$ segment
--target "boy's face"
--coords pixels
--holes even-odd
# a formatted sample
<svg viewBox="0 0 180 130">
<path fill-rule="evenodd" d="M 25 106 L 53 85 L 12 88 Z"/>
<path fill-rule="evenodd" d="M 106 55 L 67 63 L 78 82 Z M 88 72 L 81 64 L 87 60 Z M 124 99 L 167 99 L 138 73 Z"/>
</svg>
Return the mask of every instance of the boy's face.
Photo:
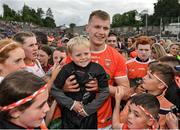
<svg viewBox="0 0 180 130">
<path fill-rule="evenodd" d="M 159 89 L 159 86 L 161 83 L 156 77 L 160 78 L 155 72 L 153 76 L 152 72 L 151 74 L 150 71 L 148 71 L 146 76 L 144 76 L 143 80 L 143 84 L 142 85 L 144 89 L 148 91 L 148 93 L 153 94 L 153 92 Z"/>
<path fill-rule="evenodd" d="M 151 118 L 147 117 L 147 116 L 139 107 L 139 106 L 134 105 L 136 104 L 130 104 L 129 109 L 128 118 L 127 122 L 128 124 L 128 128 L 131 129 L 145 129 L 149 128 L 148 124 L 148 120 Z"/>
<path fill-rule="evenodd" d="M 73 60 L 75 64 L 81 67 L 85 67 L 90 63 L 91 59 L 91 57 L 90 48 L 89 48 L 85 46 L 81 45 L 82 46 L 74 46 L 72 49 L 72 54 L 71 52 L 70 56 L 72 60 L 72 62 Z"/>
<path fill-rule="evenodd" d="M 140 44 L 137 46 L 137 50 L 138 56 L 142 61 L 146 61 L 150 56 L 151 52 L 151 48 L 149 44 L 145 45 Z"/>
<path fill-rule="evenodd" d="M 48 90 L 47 90 L 37 96 L 34 101 L 33 104 L 26 109 L 22 111 L 16 113 L 20 114 L 19 115 L 17 119 L 15 119 L 17 124 L 18 123 L 21 126 L 25 128 L 32 128 L 39 127 L 43 120 L 46 115 L 46 114 L 49 110 L 49 105 L 47 103 L 48 97 L 49 93 L 48 95 Z"/>
</svg>

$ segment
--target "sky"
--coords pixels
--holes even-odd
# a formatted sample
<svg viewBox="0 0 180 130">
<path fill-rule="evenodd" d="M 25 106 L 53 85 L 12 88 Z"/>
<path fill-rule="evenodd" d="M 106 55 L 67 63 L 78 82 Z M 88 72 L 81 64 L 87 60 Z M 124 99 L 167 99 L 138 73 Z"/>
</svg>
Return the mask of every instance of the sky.
<svg viewBox="0 0 180 130">
<path fill-rule="evenodd" d="M 88 18 L 90 13 L 95 10 L 103 10 L 109 13 L 111 17 L 111 19 L 113 15 L 118 13 L 122 14 L 131 10 L 138 10 L 136 11 L 140 12 L 143 10 L 148 10 L 148 14 L 153 14 L 154 10 L 154 3 L 158 2 L 156 0 L 0 0 L 0 15 L 4 14 L 3 13 L 3 9 L 2 6 L 3 4 L 7 4 L 8 6 L 16 11 L 21 10 L 24 4 L 25 4 L 34 9 L 41 8 L 42 8 L 45 13 L 48 8 L 52 10 L 56 24 L 57 26 L 65 24 L 68 25 L 71 23 L 75 23 L 77 27 L 78 26 L 84 25 L 88 22 Z"/>
</svg>

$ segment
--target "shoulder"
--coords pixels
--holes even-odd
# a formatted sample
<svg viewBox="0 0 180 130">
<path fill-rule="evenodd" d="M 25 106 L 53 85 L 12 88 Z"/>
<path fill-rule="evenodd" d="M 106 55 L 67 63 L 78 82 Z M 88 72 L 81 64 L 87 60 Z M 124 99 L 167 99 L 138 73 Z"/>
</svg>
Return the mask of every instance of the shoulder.
<svg viewBox="0 0 180 130">
<path fill-rule="evenodd" d="M 133 59 L 131 59 L 127 61 L 126 60 L 126 64 L 129 64 L 137 61 L 136 60 L 134 57 Z"/>
<path fill-rule="evenodd" d="M 107 51 L 111 52 L 111 54 L 114 54 L 112 55 L 123 57 L 117 50 L 112 47 L 107 45 L 106 50 Z"/>
</svg>

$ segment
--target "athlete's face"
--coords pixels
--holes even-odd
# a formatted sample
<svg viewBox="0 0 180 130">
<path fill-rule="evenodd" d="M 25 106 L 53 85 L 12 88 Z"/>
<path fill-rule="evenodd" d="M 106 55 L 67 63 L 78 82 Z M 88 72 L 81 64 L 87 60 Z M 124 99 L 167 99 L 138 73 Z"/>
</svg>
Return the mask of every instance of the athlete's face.
<svg viewBox="0 0 180 130">
<path fill-rule="evenodd" d="M 87 28 L 86 28 L 89 35 L 89 39 L 92 45 L 93 44 L 95 46 L 100 46 L 105 44 L 105 40 L 107 39 L 109 33 L 110 27 L 110 20 L 103 20 L 100 18 L 96 16 L 93 16 L 91 20 L 89 22 Z"/>
</svg>

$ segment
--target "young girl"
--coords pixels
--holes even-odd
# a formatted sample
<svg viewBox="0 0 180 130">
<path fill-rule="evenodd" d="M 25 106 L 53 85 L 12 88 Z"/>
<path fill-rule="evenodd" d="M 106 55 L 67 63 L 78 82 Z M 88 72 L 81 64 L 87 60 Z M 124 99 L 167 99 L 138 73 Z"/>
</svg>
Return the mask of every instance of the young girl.
<svg viewBox="0 0 180 130">
<path fill-rule="evenodd" d="M 150 94 L 142 93 L 143 94 L 138 94 L 132 97 L 130 101 L 129 108 L 129 110 L 127 120 L 125 123 L 120 123 L 119 120 L 119 107 L 121 100 L 123 97 L 125 93 L 122 87 L 118 87 L 115 96 L 116 102 L 113 114 L 113 121 L 112 125 L 114 129 L 157 129 L 158 127 L 158 113 L 160 105 L 159 102 L 156 97 Z"/>
<path fill-rule="evenodd" d="M 20 70 L 25 68 L 24 57 L 25 59 L 25 54 L 23 49 L 19 43 L 18 45 L 18 43 L 11 40 L 5 39 L 7 40 L 3 39 L 5 40 L 0 40 L 0 83 L 4 77 L 10 73 L 14 72 L 15 71 Z"/>
<path fill-rule="evenodd" d="M 53 58 L 53 64 L 58 63 L 59 63 L 60 60 L 65 58 L 67 55 L 67 51 L 66 47 L 62 46 L 57 48 L 53 51 L 52 60 Z"/>
<path fill-rule="evenodd" d="M 97 109 L 99 108 L 109 95 L 108 86 L 108 80 L 106 76 L 106 72 L 104 70 L 99 64 L 92 62 L 91 61 L 90 47 L 90 43 L 86 38 L 80 37 L 74 37 L 74 38 L 70 40 L 67 44 L 69 54 L 71 58 L 72 62 L 71 62 L 63 67 L 57 77 L 54 83 L 56 87 L 52 88 L 52 93 L 56 99 L 58 103 L 62 104 L 62 124 L 63 128 L 72 128 L 76 129 L 80 128 L 83 129 L 87 128 L 91 129 L 93 128 L 97 128 Z M 73 74 L 74 74 L 79 85 L 79 91 L 77 92 L 63 92 L 63 87 L 67 78 Z M 87 92 L 85 84 L 94 79 L 95 78 L 97 78 L 99 90 L 98 95 L 96 91 L 91 92 Z"/>
<path fill-rule="evenodd" d="M 16 34 L 13 38 L 13 40 L 14 40 L 20 43 L 21 45 L 22 43 L 22 46 L 25 52 L 25 57 L 26 55 L 24 62 L 25 60 L 26 67 L 25 69 L 29 72 L 31 72 L 40 77 L 46 76 L 45 75 L 45 73 L 42 68 L 40 63 L 37 59 L 38 53 L 38 44 L 36 38 L 34 34 L 30 32 L 20 32 Z"/>
<path fill-rule="evenodd" d="M 45 84 L 44 80 L 38 77 L 33 74 L 26 71 L 17 71 L 6 76 L 4 80 L 1 82 L 0 87 L 0 128 L 3 129 L 33 129 L 39 127 L 43 124 L 43 119 L 46 115 L 47 111 L 49 111 L 49 107 L 47 103 L 48 96 L 49 94 L 48 93 L 47 84 Z"/>
<path fill-rule="evenodd" d="M 52 51 L 50 47 L 45 45 L 41 45 L 41 47 L 39 49 L 38 59 L 39 59 L 41 65 L 43 70 L 44 70 L 45 73 L 49 71 L 48 70 L 53 66 L 48 62 L 50 62 L 51 54 L 52 56 Z"/>
</svg>

